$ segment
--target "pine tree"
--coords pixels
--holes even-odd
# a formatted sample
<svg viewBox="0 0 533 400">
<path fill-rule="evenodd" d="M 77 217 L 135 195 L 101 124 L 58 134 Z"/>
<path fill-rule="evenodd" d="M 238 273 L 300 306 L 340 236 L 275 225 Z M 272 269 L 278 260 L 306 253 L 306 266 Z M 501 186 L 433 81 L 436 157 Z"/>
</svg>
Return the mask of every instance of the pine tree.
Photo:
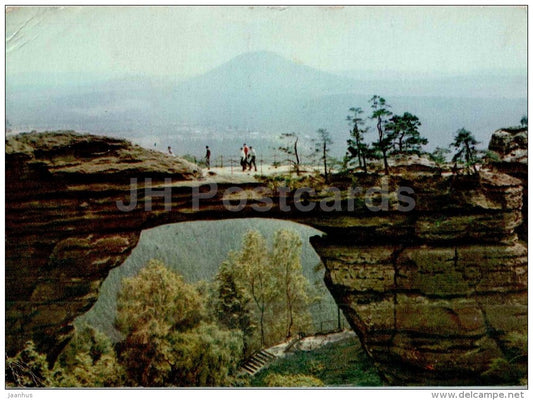
<svg viewBox="0 0 533 400">
<path fill-rule="evenodd" d="M 350 122 L 351 130 L 350 132 L 351 138 L 347 140 L 348 146 L 348 151 L 350 152 L 349 159 L 357 158 L 358 162 L 358 166 L 363 168 L 364 173 L 367 173 L 367 164 L 366 162 L 368 150 L 368 146 L 364 142 L 364 133 L 369 129 L 364 126 L 364 120 L 360 116 L 363 112 L 360 107 L 353 107 L 348 110 L 354 114 L 346 116 L 346 120 Z"/>
<path fill-rule="evenodd" d="M 329 183 L 328 170 L 328 156 L 330 151 L 329 147 L 333 142 L 330 133 L 325 129 L 322 128 L 317 130 L 318 138 L 314 140 L 315 146 L 315 152 L 321 154 L 320 160 L 323 162 L 324 169 L 324 173 L 325 181 Z"/>
<path fill-rule="evenodd" d="M 215 278 L 216 292 L 216 312 L 218 320 L 222 325 L 229 329 L 237 329 L 242 332 L 243 344 L 243 355 L 248 357 L 250 345 L 249 341 L 255 331 L 255 327 L 252 321 L 252 316 L 250 310 L 250 298 L 242 284 L 239 280 L 235 268 L 235 254 L 230 254 L 230 260 L 224 261 L 221 266 Z"/>
<path fill-rule="evenodd" d="M 388 141 L 391 143 L 394 153 L 399 154 L 415 154 L 420 155 L 422 151 L 421 146 L 427 144 L 428 140 L 420 135 L 419 128 L 421 124 L 418 117 L 406 111 L 402 116 L 398 115 L 394 115 L 387 124 L 386 127 L 389 136 Z"/>
<path fill-rule="evenodd" d="M 278 149 L 289 157 L 285 160 L 292 164 L 298 176 L 300 173 L 300 159 L 298 151 L 298 144 L 299 138 L 296 133 L 292 132 L 292 133 L 281 133 L 281 139 L 285 141 L 284 145 L 278 147 Z"/>
<path fill-rule="evenodd" d="M 479 143 L 472 134 L 472 133 L 464 128 L 460 128 L 457 132 L 453 142 L 449 145 L 457 150 L 452 159 L 456 166 L 458 164 L 462 164 L 469 175 L 471 167 L 474 173 L 477 172 L 475 164 L 481 160 L 478 158 L 479 153 L 475 146 Z"/>
<path fill-rule="evenodd" d="M 371 105 L 372 114 L 370 118 L 376 120 L 376 127 L 378 134 L 378 141 L 373 143 L 374 148 L 381 153 L 382 158 L 383 158 L 385 174 L 389 175 L 389 168 L 387 158 L 387 154 L 391 146 L 391 136 L 386 134 L 385 128 L 392 113 L 389 109 L 390 107 L 384 98 L 377 95 L 374 95 L 369 101 Z"/>
</svg>

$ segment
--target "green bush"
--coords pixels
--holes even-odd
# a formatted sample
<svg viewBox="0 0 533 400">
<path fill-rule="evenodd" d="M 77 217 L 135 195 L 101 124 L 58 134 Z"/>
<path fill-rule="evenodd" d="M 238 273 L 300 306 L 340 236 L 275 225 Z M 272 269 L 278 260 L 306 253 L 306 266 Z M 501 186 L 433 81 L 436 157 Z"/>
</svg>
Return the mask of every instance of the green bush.
<svg viewBox="0 0 533 400">
<path fill-rule="evenodd" d="M 115 351 L 109 338 L 102 333 L 85 324 L 81 329 L 77 329 L 73 338 L 65 348 L 58 358 L 54 371 L 54 377 L 58 386 L 65 387 L 120 387 L 124 385 L 125 379 L 125 372 L 122 366 L 118 362 L 116 356 Z"/>
<path fill-rule="evenodd" d="M 194 285 L 186 283 L 180 275 L 171 271 L 161 262 L 152 260 L 136 277 L 124 279 L 122 288 L 118 296 L 118 310 L 116 324 L 125 338 L 118 345 L 120 363 L 126 368 L 128 385 L 152 387 L 175 386 L 231 386 L 242 356 L 242 337 L 237 331 L 224 329 L 208 321 L 205 300 Z"/>
<path fill-rule="evenodd" d="M 53 372 L 48 367 L 46 356 L 37 352 L 33 341 L 28 341 L 23 349 L 13 357 L 6 358 L 6 387 L 45 387 L 54 386 Z"/>
<path fill-rule="evenodd" d="M 324 386 L 323 382 L 319 379 L 315 377 L 309 375 L 297 374 L 293 374 L 283 375 L 275 373 L 271 373 L 265 377 L 264 382 L 267 387 L 320 387 Z"/>
</svg>

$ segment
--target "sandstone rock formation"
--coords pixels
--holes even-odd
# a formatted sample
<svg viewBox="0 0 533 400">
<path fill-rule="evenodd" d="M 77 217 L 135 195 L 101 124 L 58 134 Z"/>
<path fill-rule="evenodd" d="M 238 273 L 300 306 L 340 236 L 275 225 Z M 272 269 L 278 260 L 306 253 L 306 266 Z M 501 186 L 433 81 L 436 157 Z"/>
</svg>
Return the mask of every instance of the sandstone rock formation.
<svg viewBox="0 0 533 400">
<path fill-rule="evenodd" d="M 240 180 L 238 192 L 226 192 L 232 185 L 231 179 L 204 178 L 193 164 L 114 139 L 68 133 L 55 134 L 32 134 L 10 137 L 6 143 L 6 349 L 10 355 L 19 350 L 27 339 L 33 339 L 52 361 L 71 336 L 73 319 L 89 309 L 97 298 L 99 286 L 110 270 L 120 265 L 134 248 L 143 229 L 167 223 L 205 219 L 256 217 L 288 219 L 315 227 L 326 234 L 311 241 L 326 266 L 326 284 L 369 354 L 389 381 L 396 384 L 479 384 L 481 375 L 495 358 L 509 358 L 510 336 L 527 332 L 527 249 L 514 232 L 522 222 L 522 188 L 520 180 L 504 174 L 485 171 L 474 177 L 440 176 L 428 171 L 392 175 L 388 178 L 377 176 L 356 177 L 356 183 L 366 189 L 376 186 L 387 189 L 371 196 L 349 195 L 348 187 L 352 182 L 337 182 L 342 190 L 339 208 L 330 207 L 332 200 L 319 193 L 302 202 L 324 205 L 307 212 L 295 207 L 294 191 L 270 193 L 273 205 L 266 213 L 253 206 L 262 205 L 261 182 L 254 179 Z M 416 205 L 410 212 L 401 212 L 402 199 L 396 192 L 401 187 L 410 187 Z M 249 198 L 245 207 L 238 212 L 227 209 L 228 201 Z M 135 195 L 139 201 L 129 212 L 121 211 L 117 204 L 127 204 Z M 194 193 L 204 195 L 198 207 L 194 207 Z M 137 189 L 131 192 L 131 179 L 136 179 Z M 382 205 L 381 211 L 371 211 L 377 203 Z"/>
<path fill-rule="evenodd" d="M 523 240 L 527 241 L 528 201 L 528 187 L 527 174 L 528 168 L 527 164 L 528 140 L 528 127 L 516 128 L 501 129 L 495 132 L 492 136 L 489 145 L 489 150 L 493 151 L 499 156 L 499 160 L 493 162 L 494 167 L 499 171 L 520 179 L 523 187 L 523 223 L 517 230 L 520 236 Z"/>
</svg>

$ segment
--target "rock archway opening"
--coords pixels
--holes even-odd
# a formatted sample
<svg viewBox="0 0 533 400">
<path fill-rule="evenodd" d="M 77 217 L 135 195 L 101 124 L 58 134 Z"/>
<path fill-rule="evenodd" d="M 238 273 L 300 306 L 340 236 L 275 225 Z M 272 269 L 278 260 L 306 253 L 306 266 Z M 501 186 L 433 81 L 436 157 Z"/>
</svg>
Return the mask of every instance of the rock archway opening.
<svg viewBox="0 0 533 400">
<path fill-rule="evenodd" d="M 136 275 L 152 258 L 160 260 L 172 270 L 182 275 L 187 282 L 194 283 L 201 281 L 212 282 L 222 262 L 226 260 L 230 251 L 237 251 L 241 249 L 243 236 L 250 230 L 256 230 L 266 239 L 271 247 L 274 233 L 280 230 L 288 230 L 297 233 L 302 243 L 300 259 L 304 276 L 308 281 L 316 299 L 309 307 L 313 319 L 308 334 L 334 330 L 339 326 L 338 307 L 324 283 L 324 270 L 320 258 L 308 240 L 312 237 L 324 235 L 321 231 L 309 226 L 289 221 L 267 218 L 248 218 L 244 219 L 206 221 L 197 221 L 169 224 L 144 230 L 141 234 L 138 243 L 124 263 L 110 271 L 99 290 L 98 299 L 89 311 L 76 319 L 75 326 L 87 323 L 103 332 L 113 340 L 120 340 L 120 334 L 115 328 L 113 323 L 116 313 L 116 296 L 123 278 Z M 349 326 L 342 315 L 340 323 L 343 329 Z"/>
</svg>

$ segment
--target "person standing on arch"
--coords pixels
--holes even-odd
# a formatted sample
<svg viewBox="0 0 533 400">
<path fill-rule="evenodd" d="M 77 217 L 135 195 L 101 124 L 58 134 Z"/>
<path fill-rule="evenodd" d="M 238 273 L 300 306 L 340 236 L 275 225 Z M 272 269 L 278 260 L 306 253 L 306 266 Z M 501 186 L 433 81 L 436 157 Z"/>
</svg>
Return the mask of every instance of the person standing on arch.
<svg viewBox="0 0 533 400">
<path fill-rule="evenodd" d="M 248 147 L 245 142 L 243 145 L 244 159 L 244 163 L 243 170 L 246 170 L 249 165 L 248 157 L 249 153 L 249 147 Z"/>
<path fill-rule="evenodd" d="M 210 170 L 210 162 L 211 152 L 208 145 L 207 147 L 206 145 L 206 152 L 205 159 L 206 165 L 208 170 Z"/>
<path fill-rule="evenodd" d="M 244 173 L 246 166 L 246 164 L 245 155 L 243 147 L 241 147 L 240 150 L 240 164 Z"/>
<path fill-rule="evenodd" d="M 252 169 L 252 165 L 254 166 L 255 170 L 255 172 L 257 172 L 256 159 L 256 153 L 252 146 L 250 146 L 249 151 L 249 168 L 250 172 Z"/>
</svg>

